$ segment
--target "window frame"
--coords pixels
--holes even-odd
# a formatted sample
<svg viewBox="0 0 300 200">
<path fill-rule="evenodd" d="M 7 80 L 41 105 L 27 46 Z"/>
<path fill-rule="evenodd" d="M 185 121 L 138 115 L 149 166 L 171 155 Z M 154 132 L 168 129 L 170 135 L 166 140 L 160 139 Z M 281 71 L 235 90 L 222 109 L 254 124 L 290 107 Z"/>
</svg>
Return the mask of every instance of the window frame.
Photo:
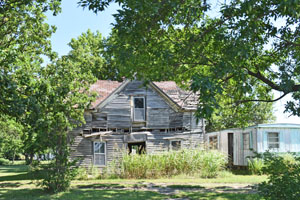
<svg viewBox="0 0 300 200">
<path fill-rule="evenodd" d="M 143 96 L 134 96 L 133 99 L 133 121 L 136 122 L 145 122 L 146 120 L 146 108 L 145 97 Z M 144 113 L 143 118 L 142 120 L 136 119 L 135 118 L 136 114 L 135 113 L 136 106 L 135 108 L 135 99 L 143 99 L 143 107 Z M 139 109 L 141 109 L 140 107 Z"/>
<path fill-rule="evenodd" d="M 178 151 L 182 149 L 182 140 L 176 139 L 172 139 L 174 140 L 169 140 L 169 147 L 171 151 Z M 180 145 L 179 149 L 173 149 L 172 141 L 173 142 L 179 142 L 180 144 Z"/>
<path fill-rule="evenodd" d="M 102 141 L 93 141 L 93 165 L 98 166 L 106 166 L 107 162 L 107 158 L 106 151 L 107 153 L 106 146 L 106 142 Z M 95 150 L 95 143 L 103 143 L 104 145 L 104 153 L 96 153 Z M 102 165 L 99 165 L 95 163 L 95 155 L 104 155 L 104 163 L 106 164 Z"/>
<path fill-rule="evenodd" d="M 210 143 L 208 143 L 210 151 L 211 150 L 218 150 L 219 148 L 219 146 L 218 135 L 211 135 L 213 136 L 209 136 L 209 141 L 208 142 Z M 212 140 L 213 141 L 212 139 L 215 139 L 216 143 L 212 143 L 214 145 L 211 145 Z"/>
<path fill-rule="evenodd" d="M 280 149 L 280 133 L 278 132 L 267 132 L 267 145 L 268 149 L 272 150 L 272 149 L 276 150 Z M 270 143 L 269 138 L 278 138 L 278 142 L 271 142 Z M 270 144 L 275 144 L 276 145 L 277 143 L 278 147 L 274 148 L 275 147 L 270 148 Z M 272 137 L 268 136 L 271 134 L 275 134 L 273 133 L 277 134 L 277 137 Z"/>
<path fill-rule="evenodd" d="M 251 136 L 250 132 L 244 132 L 246 133 L 242 133 L 243 139 L 243 150 L 250 150 L 250 140 L 251 140 L 250 136 Z M 249 137 L 248 138 L 247 149 L 245 143 L 245 139 L 246 137 L 245 136 Z"/>
</svg>

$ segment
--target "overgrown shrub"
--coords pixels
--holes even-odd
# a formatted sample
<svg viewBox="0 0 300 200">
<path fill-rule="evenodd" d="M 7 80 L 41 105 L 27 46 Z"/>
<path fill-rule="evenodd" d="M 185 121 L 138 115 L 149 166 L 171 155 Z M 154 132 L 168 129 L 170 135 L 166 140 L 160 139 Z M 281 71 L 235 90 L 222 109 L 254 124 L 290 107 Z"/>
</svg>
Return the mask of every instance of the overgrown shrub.
<svg viewBox="0 0 300 200">
<path fill-rule="evenodd" d="M 70 149 L 68 145 L 67 134 L 58 134 L 56 140 L 60 144 L 55 145 L 55 142 L 52 147 L 53 147 L 52 151 L 54 156 L 54 160 L 51 160 L 48 164 L 40 165 L 43 171 L 43 179 L 38 185 L 42 186 L 46 190 L 50 192 L 54 192 L 55 193 L 68 190 L 70 186 L 71 182 L 76 176 L 76 165 L 77 160 L 69 160 L 70 153 Z"/>
<path fill-rule="evenodd" d="M 77 167 L 75 179 L 80 180 L 87 180 L 89 178 L 87 169 L 83 167 L 79 167 L 78 169 Z"/>
<path fill-rule="evenodd" d="M 53 160 L 51 163 L 42 166 L 43 170 L 43 180 L 38 184 L 40 185 L 46 189 L 47 191 L 56 193 L 59 192 L 68 190 L 70 186 L 71 180 L 73 180 L 76 176 L 76 168 L 74 168 L 74 163 L 70 162 L 65 162 L 64 164 L 58 165 Z"/>
<path fill-rule="evenodd" d="M 194 174 L 200 174 L 201 177 L 209 178 L 216 177 L 220 171 L 224 170 L 227 162 L 227 157 L 223 154 L 217 151 L 209 151 L 197 149 L 184 149 L 179 151 L 173 151 L 165 152 L 161 154 L 151 154 L 133 155 L 129 155 L 125 154 L 121 160 L 119 164 L 120 169 L 119 172 L 119 177 L 124 178 L 151 178 L 168 177 L 181 174 L 191 175 Z"/>
<path fill-rule="evenodd" d="M 261 175 L 263 174 L 264 160 L 260 158 L 255 158 L 253 159 L 248 159 L 248 168 L 251 173 L 252 174 Z"/>
<path fill-rule="evenodd" d="M 8 165 L 9 164 L 9 160 L 8 160 L 4 158 L 0 158 L 0 165 Z"/>
<path fill-rule="evenodd" d="M 268 200 L 291 200 L 300 199 L 300 158 L 293 154 L 279 155 L 268 153 L 264 154 L 265 164 L 263 170 L 268 176 L 268 181 L 262 182 L 264 183 L 259 184 L 258 188 L 259 194 Z"/>
</svg>

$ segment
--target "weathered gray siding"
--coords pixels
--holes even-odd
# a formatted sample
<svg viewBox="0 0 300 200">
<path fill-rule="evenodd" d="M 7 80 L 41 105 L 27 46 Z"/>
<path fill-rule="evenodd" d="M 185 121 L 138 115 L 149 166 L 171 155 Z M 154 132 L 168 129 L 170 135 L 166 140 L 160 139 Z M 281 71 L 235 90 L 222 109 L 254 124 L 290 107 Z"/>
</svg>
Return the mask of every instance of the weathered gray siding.
<svg viewBox="0 0 300 200">
<path fill-rule="evenodd" d="M 73 131 L 72 134 L 75 142 L 72 146 L 73 151 L 72 157 L 82 158 L 80 165 L 87 166 L 93 164 L 93 141 L 102 141 L 106 142 L 106 160 L 108 164 L 115 159 L 119 159 L 125 153 L 127 153 L 127 145 L 131 142 L 145 142 L 146 146 L 146 153 L 158 153 L 169 150 L 171 140 L 180 140 L 183 148 L 194 148 L 203 144 L 203 134 L 204 126 L 202 119 L 197 124 L 192 112 L 186 112 L 182 110 L 175 110 L 173 106 L 152 87 L 145 87 L 141 81 L 132 81 L 119 90 L 117 94 L 111 95 L 106 103 L 101 105 L 96 109 L 85 113 L 86 124 L 83 127 Z M 133 97 L 141 96 L 145 98 L 145 106 L 146 118 L 144 122 L 133 122 Z M 106 132 L 111 131 L 109 135 L 93 136 L 86 138 L 83 136 L 96 132 Z"/>
</svg>

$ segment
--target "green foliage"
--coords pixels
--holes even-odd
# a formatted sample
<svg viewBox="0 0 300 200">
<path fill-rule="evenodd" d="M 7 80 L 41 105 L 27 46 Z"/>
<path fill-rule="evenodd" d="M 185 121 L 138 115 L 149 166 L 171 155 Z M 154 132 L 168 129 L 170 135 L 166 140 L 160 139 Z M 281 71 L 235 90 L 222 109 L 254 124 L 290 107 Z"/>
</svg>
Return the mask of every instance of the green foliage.
<svg viewBox="0 0 300 200">
<path fill-rule="evenodd" d="M 84 122 L 83 113 L 94 96 L 88 92 L 89 84 L 96 80 L 88 66 L 84 66 L 77 62 L 72 63 L 65 57 L 57 59 L 56 53 L 52 52 L 49 38 L 56 28 L 52 27 L 45 23 L 45 12 L 51 11 L 56 15 L 60 10 L 60 0 L 35 0 L 31 1 L 9 0 L 0 3 L 0 35 L 1 39 L 0 52 L 0 115 L 6 115 L 15 120 L 23 126 L 22 142 L 24 152 L 26 156 L 28 163 L 32 162 L 33 155 L 50 151 L 55 157 L 54 161 L 49 164 L 44 170 L 45 174 L 45 178 L 42 184 L 46 189 L 55 192 L 66 190 L 70 184 L 71 179 L 74 177 L 73 166 L 74 162 L 69 161 L 68 157 L 70 153 L 68 146 L 73 140 L 66 134 L 79 125 Z M 50 60 L 51 64 L 43 65 L 43 56 Z"/>
<path fill-rule="evenodd" d="M 27 114 L 27 118 L 30 120 L 36 120 L 34 130 L 38 133 L 37 137 L 39 144 L 50 149 L 54 156 L 54 160 L 45 169 L 46 177 L 42 183 L 42 184 L 48 191 L 55 192 L 64 191 L 70 186 L 70 182 L 76 175 L 75 170 L 73 166 L 76 161 L 69 161 L 70 150 L 68 146 L 72 143 L 72 139 L 68 132 L 81 125 L 84 121 L 83 113 L 95 96 L 88 92 L 89 84 L 93 82 L 95 79 L 91 72 L 87 67 L 83 67 L 75 64 L 71 64 L 67 59 L 63 58 L 58 60 L 55 64 L 49 65 L 41 71 L 41 75 L 38 84 L 39 88 L 33 95 L 36 99 L 36 104 L 39 108 L 38 111 Z"/>
<path fill-rule="evenodd" d="M 114 61 L 121 73 L 128 77 L 136 75 L 138 79 L 149 80 L 174 80 L 181 84 L 188 85 L 192 82 L 191 89 L 201 94 L 199 100 L 198 116 L 208 119 L 215 112 L 223 112 L 222 107 L 227 113 L 228 108 L 239 107 L 239 112 L 242 116 L 249 115 L 247 111 L 257 108 L 257 102 L 271 102 L 275 101 L 271 90 L 281 91 L 281 98 L 292 93 L 292 100 L 286 103 L 286 111 L 296 115 L 300 115 L 299 102 L 300 92 L 299 75 L 300 49 L 299 34 L 300 24 L 299 19 L 300 13 L 299 0 L 289 1 L 260 0 L 256 1 L 223 1 L 220 6 L 214 5 L 216 1 L 189 0 L 184 2 L 177 0 L 160 2 L 162 1 L 132 0 L 80 0 L 79 4 L 95 12 L 103 11 L 110 3 L 118 3 L 122 6 L 115 15 L 114 29 L 105 48 L 110 56 Z M 255 117 L 249 118 L 245 117 L 247 123 L 251 122 Z M 268 114 L 262 114 L 263 119 L 266 120 Z M 212 8 L 215 14 L 210 18 Z M 226 97 L 226 102 L 222 101 L 222 97 Z"/>
<path fill-rule="evenodd" d="M 197 174 L 205 178 L 212 178 L 217 176 L 220 171 L 224 170 L 227 163 L 226 156 L 219 152 L 215 151 L 206 151 L 198 149 L 192 150 L 188 149 L 184 149 L 179 151 L 173 151 L 165 152 L 161 154 L 152 154 L 132 155 L 124 154 L 122 159 L 117 167 L 121 167 L 121 171 L 119 171 L 119 176 L 122 178 L 149 178 L 170 177 L 176 175 L 182 174 L 191 175 Z"/>
<path fill-rule="evenodd" d="M 65 191 L 69 189 L 71 182 L 76 176 L 76 171 L 74 168 L 74 161 L 70 162 L 68 157 L 63 155 L 56 155 L 56 159 L 50 163 L 42 166 L 43 172 L 43 180 L 40 182 L 38 184 L 45 188 L 47 191 L 56 193 L 59 192 Z"/>
<path fill-rule="evenodd" d="M 278 155 L 270 153 L 265 153 L 264 155 L 265 163 L 265 167 L 263 168 L 264 172 L 268 175 L 268 180 L 258 185 L 258 190 L 260 195 L 266 199 L 279 200 L 283 199 L 288 200 L 300 199 L 300 158 L 297 156 L 292 154 Z"/>
<path fill-rule="evenodd" d="M 24 114 L 26 114 L 27 106 L 32 103 L 31 100 L 30 95 L 33 89 L 34 82 L 37 77 L 37 71 L 43 61 L 41 54 L 50 58 L 54 58 L 56 54 L 52 52 L 49 38 L 55 30 L 55 27 L 50 27 L 48 24 L 44 23 L 46 17 L 43 12 L 52 11 L 56 14 L 60 11 L 60 0 L 34 0 L 30 1 L 14 0 L 8 0 L 6 1 L 1 1 L 0 8 L 0 17 L 1 21 L 0 26 L 0 36 L 1 40 L 0 51 L 0 107 L 0 114 L 6 114 L 12 116 L 19 117 Z"/>
<path fill-rule="evenodd" d="M 14 161 L 16 157 L 18 154 L 22 153 L 22 148 L 23 146 L 21 138 L 23 133 L 23 126 L 15 121 L 15 120 L 6 115 L 0 117 L 0 139 L 1 137 L 0 144 L 0 158 L 2 154 L 2 156 L 13 161 Z"/>
<path fill-rule="evenodd" d="M 8 160 L 4 158 L 0 158 L 0 165 L 8 165 L 9 164 L 9 160 Z"/>
<path fill-rule="evenodd" d="M 76 174 L 75 179 L 78 180 L 88 180 L 89 176 L 88 178 L 88 173 L 86 168 L 82 167 L 78 167 L 76 171 Z"/>
<path fill-rule="evenodd" d="M 264 160 L 259 158 L 255 158 L 251 159 L 248 159 L 248 168 L 252 175 L 253 174 L 257 175 L 261 175 L 263 174 Z"/>
<path fill-rule="evenodd" d="M 76 64 L 83 67 L 87 66 L 98 79 L 105 80 L 109 79 L 112 80 L 120 80 L 120 75 L 117 68 L 111 64 L 111 60 L 105 58 L 105 53 L 104 49 L 105 41 L 102 37 L 101 33 L 97 31 L 96 33 L 92 33 L 90 29 L 86 33 L 82 33 L 79 37 L 75 39 L 73 38 L 69 44 L 71 50 L 67 56 L 67 57 L 71 64 Z"/>
<path fill-rule="evenodd" d="M 275 121 L 275 117 L 273 111 L 273 103 L 255 102 L 247 102 L 233 106 L 229 106 L 232 102 L 232 98 L 228 98 L 225 94 L 218 97 L 219 108 L 215 110 L 215 111 L 208 120 L 208 123 L 206 127 L 206 131 L 210 132 L 217 131 L 230 128 L 237 128 L 246 127 L 258 124 L 267 123 L 271 123 Z M 242 95 L 239 96 L 242 98 Z"/>
</svg>

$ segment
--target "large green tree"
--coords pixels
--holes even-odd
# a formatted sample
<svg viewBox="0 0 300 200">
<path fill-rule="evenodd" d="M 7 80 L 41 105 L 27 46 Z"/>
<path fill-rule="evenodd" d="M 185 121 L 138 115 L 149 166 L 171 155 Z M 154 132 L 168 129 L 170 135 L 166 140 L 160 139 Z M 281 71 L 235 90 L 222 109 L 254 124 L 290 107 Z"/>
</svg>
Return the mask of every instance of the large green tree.
<svg viewBox="0 0 300 200">
<path fill-rule="evenodd" d="M 71 141 L 67 133 L 74 128 L 84 122 L 83 115 L 84 109 L 88 107 L 89 103 L 94 96 L 88 92 L 89 84 L 95 80 L 89 66 L 84 66 L 77 63 L 72 63 L 65 57 L 58 59 L 56 54 L 51 49 L 51 44 L 49 38 L 56 28 L 52 27 L 45 23 L 45 12 L 51 11 L 55 14 L 60 11 L 60 0 L 8 0 L 0 2 L 0 112 L 0 116 L 7 116 L 14 119 L 23 126 L 23 131 L 22 138 L 24 149 L 24 153 L 33 156 L 33 154 L 42 152 L 47 149 L 51 150 L 55 157 L 53 161 L 47 167 L 42 185 L 49 190 L 55 192 L 66 190 L 69 186 L 74 173 L 72 166 L 74 163 L 69 160 L 69 145 Z M 50 64 L 46 65 L 42 63 L 45 56 L 49 59 Z M 20 137 L 19 132 L 15 132 L 17 137 Z"/>
<path fill-rule="evenodd" d="M 113 63 L 113 59 L 109 59 L 111 58 L 106 54 L 104 47 L 108 45 L 106 40 L 102 36 L 100 32 L 93 33 L 90 29 L 85 33 L 83 33 L 75 39 L 74 37 L 69 44 L 72 50 L 68 53 L 67 57 L 71 63 L 84 67 L 88 66 L 91 71 L 93 72 L 94 76 L 101 80 L 108 80 L 106 79 L 115 80 L 119 80 L 121 79 L 119 71 Z"/>
<path fill-rule="evenodd" d="M 114 29 L 111 38 L 113 44 L 107 47 L 122 72 L 132 75 L 137 72 L 138 77 L 154 80 L 173 79 L 179 82 L 183 80 L 188 83 L 192 82 L 191 89 L 200 92 L 198 115 L 204 117 L 210 117 L 213 112 L 221 106 L 220 96 L 225 95 L 231 98 L 231 106 L 237 106 L 249 102 L 274 102 L 289 94 L 293 97 L 286 103 L 286 111 L 294 115 L 300 115 L 299 97 L 300 47 L 299 33 L 300 29 L 300 0 L 289 1 L 273 0 L 247 0 L 224 1 L 217 12 L 210 18 L 212 9 L 217 7 L 209 1 L 193 0 L 184 1 L 178 0 L 158 0 L 154 1 L 140 0 L 80 0 L 79 4 L 96 12 L 102 11 L 112 2 L 120 3 L 121 8 L 115 16 Z M 274 100 L 271 90 L 279 91 L 282 95 Z"/>
<path fill-rule="evenodd" d="M 0 70 L 0 114 L 4 113 L 9 115 L 18 116 L 26 113 L 26 106 L 29 104 L 30 86 L 36 75 L 35 75 L 42 62 L 42 55 L 47 56 L 51 58 L 55 57 L 55 53 L 52 52 L 49 38 L 55 30 L 55 27 L 50 27 L 48 24 L 44 23 L 46 17 L 44 13 L 50 10 L 56 14 L 59 10 L 60 0 L 35 0 L 31 1 L 27 0 L 6 0 L 0 2 Z"/>
<path fill-rule="evenodd" d="M 46 166 L 45 177 L 42 184 L 47 190 L 54 192 L 64 191 L 69 188 L 70 182 L 74 176 L 74 165 L 76 161 L 69 159 L 70 151 L 69 146 L 72 142 L 72 139 L 68 133 L 74 128 L 80 126 L 85 122 L 83 117 L 84 111 L 88 107 L 94 96 L 89 91 L 89 85 L 95 81 L 95 78 L 90 69 L 89 66 L 84 67 L 70 62 L 66 57 L 62 57 L 55 62 L 41 69 L 39 78 L 37 81 L 32 97 L 36 103 L 38 110 L 32 110 L 26 115 L 26 119 L 32 123 L 29 123 L 36 134 L 35 140 L 42 146 L 42 149 L 46 148 L 50 149 L 54 156 L 54 160 L 50 164 Z"/>
</svg>

